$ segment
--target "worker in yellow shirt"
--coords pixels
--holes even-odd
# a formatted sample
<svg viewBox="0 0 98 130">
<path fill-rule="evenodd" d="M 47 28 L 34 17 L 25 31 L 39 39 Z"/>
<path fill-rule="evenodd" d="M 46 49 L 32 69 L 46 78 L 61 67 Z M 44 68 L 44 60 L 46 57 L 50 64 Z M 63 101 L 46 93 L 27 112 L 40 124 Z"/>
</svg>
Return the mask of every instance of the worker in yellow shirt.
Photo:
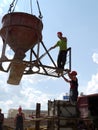
<svg viewBox="0 0 98 130">
<path fill-rule="evenodd" d="M 54 47 L 59 47 L 60 48 L 57 60 L 57 65 L 58 69 L 64 69 L 65 63 L 66 63 L 67 51 L 67 39 L 65 36 L 64 38 L 62 32 L 57 32 L 57 35 L 60 40 L 58 41 L 57 42 L 54 46 L 51 47 L 50 50 L 56 48 Z"/>
</svg>

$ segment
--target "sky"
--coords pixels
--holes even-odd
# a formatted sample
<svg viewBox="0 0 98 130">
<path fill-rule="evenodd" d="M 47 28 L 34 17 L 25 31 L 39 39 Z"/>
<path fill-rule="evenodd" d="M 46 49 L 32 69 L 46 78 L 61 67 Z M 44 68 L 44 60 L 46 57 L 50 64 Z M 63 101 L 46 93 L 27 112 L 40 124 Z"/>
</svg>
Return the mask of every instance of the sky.
<svg viewBox="0 0 98 130">
<path fill-rule="evenodd" d="M 87 95 L 87 94 L 91 94 L 98 93 L 98 12 L 98 0 L 47 0 L 49 1 L 43 0 L 39 0 L 40 9 L 43 16 L 42 21 L 44 26 L 43 27 L 42 36 L 43 34 L 43 41 L 47 49 L 48 49 L 56 43 L 58 39 L 57 36 L 57 32 L 60 31 L 64 34 L 63 35 L 67 37 L 68 41 L 68 47 L 72 47 L 72 63 L 71 68 L 72 70 L 76 70 L 78 74 L 79 86 L 78 90 L 80 95 L 81 91 L 82 92 Z M 3 113 L 7 114 L 9 109 L 13 108 L 16 109 L 21 105 L 23 109 L 35 109 L 36 107 L 36 103 L 41 103 L 41 109 L 43 110 L 47 110 L 48 106 L 47 107 L 48 100 L 62 100 L 64 95 L 69 92 L 69 88 L 70 88 L 69 84 L 65 82 L 63 78 L 54 78 L 49 76 L 45 76 L 36 74 L 31 75 L 23 76 L 20 84 L 15 86 L 16 85 L 13 85 L 7 84 L 8 73 L 3 73 L 5 72 L 0 71 L 0 108 L 2 108 Z M 10 0 L 0 0 L 0 29 L 2 26 L 2 22 L 1 24 L 2 18 L 3 16 L 8 13 L 9 8 L 12 1 Z M 30 12 L 30 2 L 27 1 L 29 0 L 19 0 L 19 2 L 17 2 L 16 11 Z M 34 15 L 38 16 L 38 9 L 36 4 L 36 0 L 32 0 L 32 11 Z M 59 49 L 55 48 L 52 52 L 52 57 L 56 63 L 56 61 Z M 0 37 L 0 54 L 2 50 L 2 40 Z M 7 55 L 12 55 L 10 53 L 11 49 L 7 48 Z M 45 61 L 47 65 L 48 61 L 47 59 L 47 62 Z"/>
</svg>

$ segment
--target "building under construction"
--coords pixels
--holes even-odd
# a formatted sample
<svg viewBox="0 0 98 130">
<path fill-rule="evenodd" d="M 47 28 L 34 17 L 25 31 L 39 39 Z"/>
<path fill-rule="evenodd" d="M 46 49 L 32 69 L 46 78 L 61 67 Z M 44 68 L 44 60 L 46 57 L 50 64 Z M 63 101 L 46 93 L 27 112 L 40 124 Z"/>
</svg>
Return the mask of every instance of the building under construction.
<svg viewBox="0 0 98 130">
<path fill-rule="evenodd" d="M 48 103 L 48 108 L 47 113 L 45 110 L 45 112 L 40 110 L 41 108 L 41 104 L 37 103 L 36 106 L 36 110 L 34 114 L 30 118 L 25 120 L 24 127 L 27 130 L 98 130 L 98 94 L 93 94 L 91 95 L 84 95 L 79 97 L 76 105 L 72 105 L 69 100 L 55 100 L 53 101 L 49 100 Z M 7 118 L 5 122 L 5 128 L 9 128 L 6 130 L 11 130 L 15 129 L 14 122 L 13 118 Z M 9 124 L 8 122 L 9 120 Z"/>
</svg>

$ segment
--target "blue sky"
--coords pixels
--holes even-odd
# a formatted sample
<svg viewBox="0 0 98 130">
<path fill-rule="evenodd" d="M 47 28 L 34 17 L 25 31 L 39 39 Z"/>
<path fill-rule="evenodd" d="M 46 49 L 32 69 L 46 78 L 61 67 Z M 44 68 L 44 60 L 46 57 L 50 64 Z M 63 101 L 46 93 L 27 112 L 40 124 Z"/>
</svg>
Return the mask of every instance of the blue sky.
<svg viewBox="0 0 98 130">
<path fill-rule="evenodd" d="M 54 45 L 56 43 L 58 39 L 56 35 L 57 31 L 62 31 L 64 36 L 66 36 L 68 40 L 68 47 L 72 47 L 72 70 L 76 70 L 78 72 L 79 86 L 79 93 L 83 92 L 85 94 L 98 93 L 98 12 L 98 0 L 48 0 L 50 1 L 43 0 L 39 0 L 40 7 L 43 17 L 43 19 L 42 19 L 44 27 L 42 32 L 43 36 L 43 41 L 47 49 Z M 5 114 L 6 113 L 7 113 L 10 108 L 16 108 L 20 105 L 25 109 L 35 109 L 36 105 L 36 103 L 40 102 L 41 104 L 41 108 L 43 109 L 47 109 L 47 104 L 48 100 L 61 99 L 63 99 L 62 98 L 64 94 L 69 92 L 69 84 L 65 82 L 62 78 L 56 78 L 40 75 L 35 74 L 28 76 L 23 76 L 20 85 L 16 86 L 7 84 L 6 82 L 8 77 L 8 73 L 6 73 L 0 72 L 0 106 Z M 12 1 L 10 0 L 0 0 L 0 20 L 1 21 L 4 14 L 6 14 Z M 18 2 L 16 10 L 29 12 L 30 11 L 30 7 L 28 1 L 29 0 L 19 0 L 19 4 Z M 38 16 L 38 10 L 36 4 L 36 0 L 32 0 L 33 7 L 32 7 L 34 15 Z M 58 52 L 58 48 L 52 50 L 52 56 L 54 60 L 55 61 L 56 61 Z M 2 47 L 2 41 L 0 38 L 0 48 L 3 48 Z M 8 54 L 9 52 L 10 51 L 8 47 Z M 0 22 L 0 27 L 2 26 Z M 1 49 L 0 50 L 1 53 Z"/>
</svg>

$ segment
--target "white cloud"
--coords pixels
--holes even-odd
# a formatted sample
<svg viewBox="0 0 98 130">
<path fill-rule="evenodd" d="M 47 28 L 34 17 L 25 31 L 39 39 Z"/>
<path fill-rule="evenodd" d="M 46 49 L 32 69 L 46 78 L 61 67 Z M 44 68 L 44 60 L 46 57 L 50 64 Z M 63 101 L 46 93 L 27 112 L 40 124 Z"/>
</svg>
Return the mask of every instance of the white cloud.
<svg viewBox="0 0 98 130">
<path fill-rule="evenodd" d="M 10 0 L 3 0 L 0 4 L 0 15 L 4 12 L 3 9 L 4 8 L 8 5 L 10 5 L 9 2 L 10 4 Z"/>
<path fill-rule="evenodd" d="M 41 103 L 41 108 L 43 109 L 47 109 L 47 103 L 50 97 L 54 95 L 50 95 L 49 93 L 45 93 L 41 91 L 37 88 L 36 89 L 36 85 L 40 83 L 40 82 L 44 82 L 41 80 L 37 80 L 38 78 L 38 76 L 27 76 L 23 77 L 22 81 L 21 81 L 20 85 L 16 86 L 14 85 L 10 85 L 6 83 L 8 75 L 7 73 L 0 72 L 0 78 L 1 76 L 0 85 L 0 107 L 4 109 L 3 111 L 6 112 L 11 108 L 17 108 L 21 105 L 23 108 L 24 109 L 35 109 L 36 105 L 36 103 Z"/>
<path fill-rule="evenodd" d="M 94 62 L 98 64 L 98 53 L 93 53 L 92 57 Z"/>
<path fill-rule="evenodd" d="M 98 93 L 98 72 L 96 75 L 92 75 L 91 81 L 89 81 L 85 92 L 87 93 L 85 94 L 91 94 Z"/>
<path fill-rule="evenodd" d="M 91 94 L 98 93 L 98 73 L 94 74 L 93 74 L 90 81 L 88 81 L 87 86 L 86 88 L 85 86 L 85 93 L 83 94 Z M 92 58 L 94 63 L 95 62 L 97 65 L 98 63 L 98 53 L 93 53 Z"/>
<path fill-rule="evenodd" d="M 98 93 L 98 73 L 94 74 L 96 75 L 92 75 L 91 79 L 88 83 L 87 85 L 86 92 L 88 94 Z M 92 58 L 95 63 L 98 64 L 98 53 L 93 53 Z"/>
</svg>

